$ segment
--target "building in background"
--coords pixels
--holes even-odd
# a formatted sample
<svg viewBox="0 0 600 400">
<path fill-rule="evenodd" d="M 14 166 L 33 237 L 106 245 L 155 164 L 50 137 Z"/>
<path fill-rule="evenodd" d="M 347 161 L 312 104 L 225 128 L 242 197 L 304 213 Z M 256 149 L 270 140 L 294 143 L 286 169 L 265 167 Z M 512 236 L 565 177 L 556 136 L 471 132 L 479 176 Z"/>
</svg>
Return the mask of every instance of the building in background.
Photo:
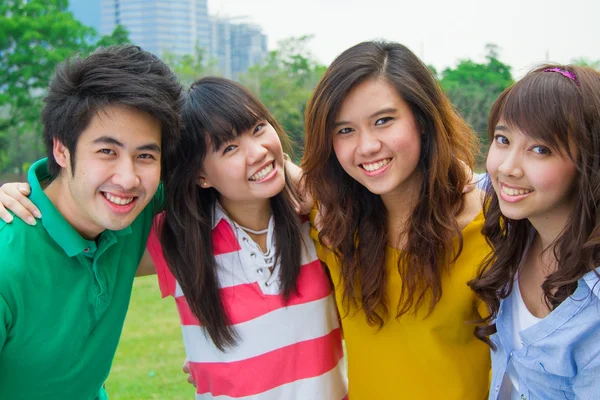
<svg viewBox="0 0 600 400">
<path fill-rule="evenodd" d="M 117 24 L 121 24 L 128 30 L 130 39 L 134 43 L 160 56 L 167 52 L 177 55 L 194 54 L 196 45 L 203 48 L 208 48 L 210 24 L 206 0 L 100 0 L 100 35 L 106 35 L 111 34 Z"/>
<path fill-rule="evenodd" d="M 216 60 L 218 69 L 225 77 L 232 78 L 231 57 L 231 22 L 227 19 L 216 17 L 211 17 L 210 24 L 210 41 L 207 50 L 207 55 L 209 59 Z"/>
<path fill-rule="evenodd" d="M 238 79 L 241 74 L 245 72 L 253 65 L 258 64 L 264 60 L 268 54 L 267 41 L 267 37 L 258 25 L 246 23 L 236 23 L 236 21 L 243 20 L 245 17 L 235 18 L 211 17 L 211 36 L 210 45 L 208 53 L 209 57 L 217 60 L 217 64 L 220 71 L 227 77 Z"/>
<path fill-rule="evenodd" d="M 243 73 L 247 71 L 252 66 L 260 63 L 268 56 L 267 37 L 258 25 L 248 24 L 234 24 L 231 28 L 231 63 L 232 77 L 236 79 Z"/>
<path fill-rule="evenodd" d="M 237 79 L 253 65 L 260 63 L 268 55 L 267 38 L 258 25 L 247 23 L 244 17 L 228 18 L 208 16 L 207 0 L 70 0 L 69 9 L 77 19 L 86 25 L 91 26 L 101 35 L 110 35 L 119 23 L 128 30 L 131 42 L 160 56 L 167 52 L 177 55 L 194 54 L 197 46 L 204 50 L 208 60 L 215 59 L 221 74 L 226 77 Z"/>
</svg>

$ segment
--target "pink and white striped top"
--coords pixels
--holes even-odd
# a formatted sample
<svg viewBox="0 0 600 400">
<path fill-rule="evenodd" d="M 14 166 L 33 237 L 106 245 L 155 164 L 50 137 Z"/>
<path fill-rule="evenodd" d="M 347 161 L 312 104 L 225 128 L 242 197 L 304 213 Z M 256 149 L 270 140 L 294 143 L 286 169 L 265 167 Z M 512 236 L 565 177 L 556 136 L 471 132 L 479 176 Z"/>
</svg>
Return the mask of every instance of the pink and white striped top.
<svg viewBox="0 0 600 400">
<path fill-rule="evenodd" d="M 155 265 L 163 297 L 174 296 L 180 317 L 185 347 L 192 375 L 197 384 L 196 399 L 301 400 L 339 400 L 348 398 L 341 335 L 335 303 L 326 274 L 316 254 L 309 232 L 309 221 L 304 221 L 302 225 L 303 238 L 302 265 L 297 285 L 298 293 L 291 296 L 286 306 L 279 285 L 279 265 L 273 265 L 272 259 L 266 258 L 246 233 L 230 220 L 223 210 L 217 205 L 213 227 L 213 248 L 217 264 L 221 296 L 226 312 L 239 338 L 236 346 L 220 351 L 205 333 L 192 313 L 177 282 L 168 267 L 155 229 L 151 232 L 147 247 Z M 273 241 L 274 221 L 271 217 L 267 242 Z"/>
</svg>

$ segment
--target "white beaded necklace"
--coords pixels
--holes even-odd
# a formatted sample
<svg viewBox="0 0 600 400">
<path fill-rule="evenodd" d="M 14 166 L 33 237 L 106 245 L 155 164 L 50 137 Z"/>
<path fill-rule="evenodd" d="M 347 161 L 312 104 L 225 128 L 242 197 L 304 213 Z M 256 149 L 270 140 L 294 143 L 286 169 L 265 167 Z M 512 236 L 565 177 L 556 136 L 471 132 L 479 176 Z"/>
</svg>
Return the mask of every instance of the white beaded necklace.
<svg viewBox="0 0 600 400">
<path fill-rule="evenodd" d="M 258 230 L 253 230 L 249 228 L 239 225 L 241 224 L 236 223 L 241 229 L 249 233 L 255 234 L 256 235 L 260 235 L 268 233 L 269 228 L 257 231 Z"/>
</svg>

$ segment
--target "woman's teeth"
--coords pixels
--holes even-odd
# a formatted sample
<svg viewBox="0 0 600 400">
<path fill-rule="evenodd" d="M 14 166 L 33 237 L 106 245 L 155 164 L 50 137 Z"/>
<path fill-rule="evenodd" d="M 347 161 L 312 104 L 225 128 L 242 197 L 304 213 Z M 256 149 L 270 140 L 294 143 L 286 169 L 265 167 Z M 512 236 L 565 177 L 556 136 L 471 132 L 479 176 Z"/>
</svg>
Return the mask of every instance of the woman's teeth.
<svg viewBox="0 0 600 400">
<path fill-rule="evenodd" d="M 509 188 L 505 186 L 502 186 L 502 192 L 510 196 L 514 196 L 523 195 L 533 192 L 533 190 L 529 189 L 517 189 Z"/>
<path fill-rule="evenodd" d="M 273 171 L 274 167 L 274 163 L 272 161 L 271 163 L 267 165 L 267 166 L 256 173 L 250 177 L 251 182 L 252 181 L 257 181 L 262 179 L 269 174 L 269 173 Z"/>
<path fill-rule="evenodd" d="M 373 172 L 378 170 L 382 168 L 386 165 L 392 160 L 390 159 L 386 159 L 375 163 L 367 164 L 363 163 L 362 166 L 365 170 L 369 172 Z"/>
</svg>

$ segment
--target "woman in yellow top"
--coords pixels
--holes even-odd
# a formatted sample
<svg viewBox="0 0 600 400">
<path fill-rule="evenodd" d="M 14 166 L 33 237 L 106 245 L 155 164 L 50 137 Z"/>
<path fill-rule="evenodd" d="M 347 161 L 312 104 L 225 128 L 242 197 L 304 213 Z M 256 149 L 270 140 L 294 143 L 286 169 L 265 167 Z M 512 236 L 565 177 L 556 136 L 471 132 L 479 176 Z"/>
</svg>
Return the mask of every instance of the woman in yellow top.
<svg viewBox="0 0 600 400">
<path fill-rule="evenodd" d="M 483 225 L 480 193 L 475 191 L 465 195 L 461 191 L 470 179 L 463 164 L 473 168 L 475 138 L 468 126 L 454 111 L 429 69 L 411 52 L 399 43 L 365 42 L 348 49 L 335 59 L 315 89 L 306 111 L 306 146 L 302 162 L 307 188 L 324 210 L 319 233 L 313 232 L 325 244 L 319 248 L 320 257 L 328 265 L 335 288 L 348 356 L 349 398 L 353 400 L 406 399 L 483 399 L 487 396 L 490 365 L 489 349 L 473 335 L 474 325 L 468 322 L 480 319 L 478 308 L 485 310 L 468 286 L 489 249 L 480 231 Z"/>
</svg>

